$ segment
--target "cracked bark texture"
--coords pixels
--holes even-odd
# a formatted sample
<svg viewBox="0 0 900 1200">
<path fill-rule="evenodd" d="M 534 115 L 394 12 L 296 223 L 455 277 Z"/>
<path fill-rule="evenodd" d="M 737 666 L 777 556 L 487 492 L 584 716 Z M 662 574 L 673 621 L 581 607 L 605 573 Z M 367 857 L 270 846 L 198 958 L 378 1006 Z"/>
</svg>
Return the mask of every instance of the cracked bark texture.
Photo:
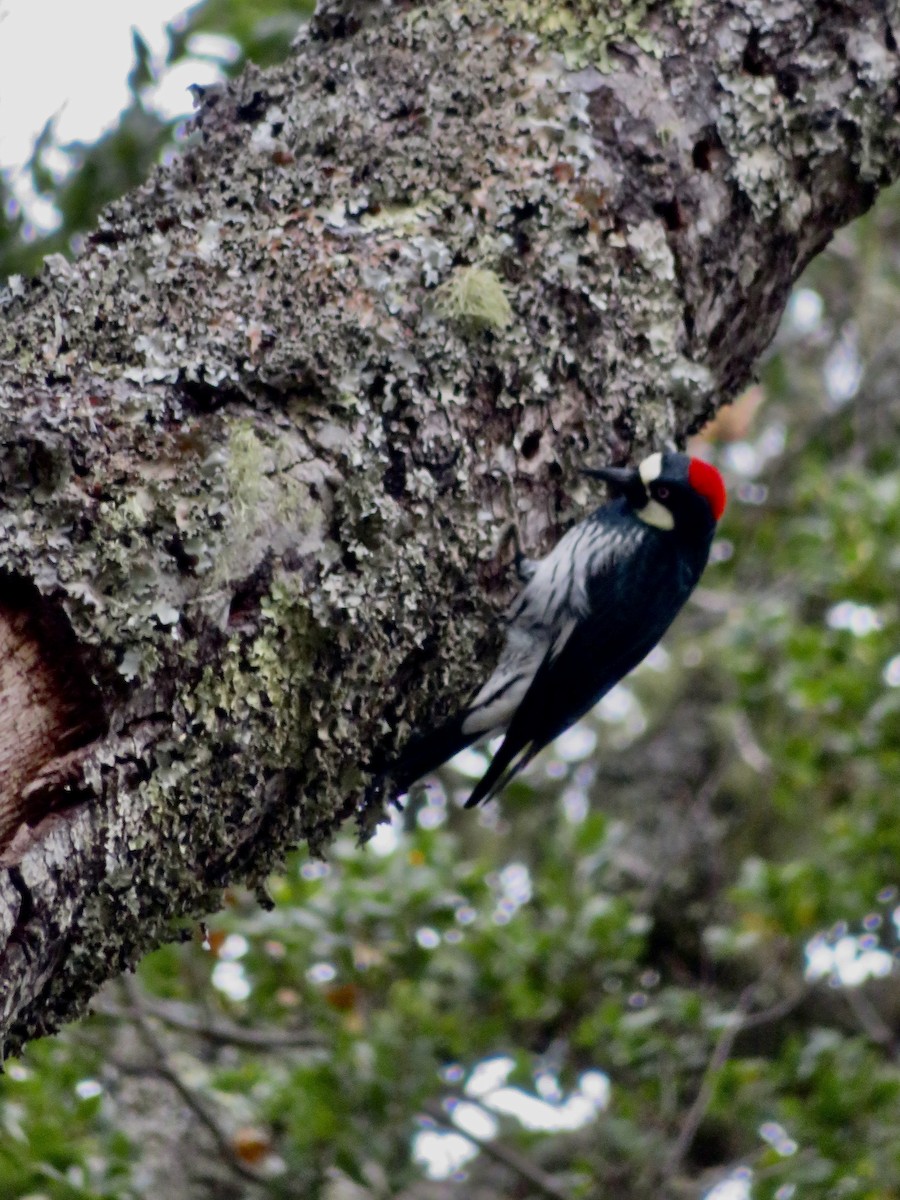
<svg viewBox="0 0 900 1200">
<path fill-rule="evenodd" d="M 77 1014 L 102 981 L 215 905 L 229 880 L 257 883 L 301 839 L 318 849 L 361 801 L 367 780 L 413 726 L 442 715 L 477 681 L 511 585 L 497 533 L 514 517 L 532 554 L 544 550 L 590 498 L 573 484 L 581 462 L 619 461 L 684 437 L 747 382 L 805 262 L 900 173 L 898 11 L 872 0 L 809 5 L 798 0 L 655 4 L 484 0 L 414 3 L 323 4 L 286 64 L 205 93 L 185 154 L 112 208 L 76 262 L 50 261 L 39 281 L 12 280 L 0 303 L 0 621 L 24 668 L 0 674 L 0 829 L 5 831 L 0 890 L 0 1017 L 8 1051 Z"/>
</svg>

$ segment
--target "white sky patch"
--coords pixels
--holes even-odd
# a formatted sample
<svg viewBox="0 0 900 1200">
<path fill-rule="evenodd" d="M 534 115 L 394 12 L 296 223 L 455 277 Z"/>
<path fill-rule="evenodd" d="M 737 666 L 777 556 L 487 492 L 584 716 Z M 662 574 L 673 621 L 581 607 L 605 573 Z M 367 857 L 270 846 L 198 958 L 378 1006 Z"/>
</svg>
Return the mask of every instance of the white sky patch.
<svg viewBox="0 0 900 1200">
<path fill-rule="evenodd" d="M 452 758 L 449 763 L 457 772 L 469 779 L 479 779 L 487 768 L 487 759 L 484 753 L 472 748 L 466 748 Z"/>
<path fill-rule="evenodd" d="M 850 935 L 844 936 L 833 942 L 823 935 L 817 935 L 806 944 L 806 978 L 812 981 L 828 978 L 843 986 L 858 986 L 871 978 L 886 978 L 893 971 L 893 958 L 891 954 L 876 945 L 867 944 L 869 940 Z"/>
<path fill-rule="evenodd" d="M 886 665 L 883 674 L 884 681 L 888 686 L 893 688 L 900 687 L 900 654 L 890 659 Z"/>
<path fill-rule="evenodd" d="M 736 441 L 724 448 L 723 455 L 724 464 L 728 471 L 749 481 L 759 475 L 769 462 L 783 452 L 786 441 L 786 430 L 782 422 L 773 421 L 764 428 L 759 437 L 752 441 Z"/>
<path fill-rule="evenodd" d="M 741 1167 L 731 1173 L 728 1178 L 722 1181 L 705 1194 L 704 1200 L 750 1200 L 751 1192 L 752 1173 L 749 1168 Z"/>
<path fill-rule="evenodd" d="M 498 1056 L 479 1063 L 472 1071 L 463 1092 L 477 1102 L 470 1103 L 463 1099 L 447 1105 L 447 1115 L 460 1130 L 459 1134 L 426 1127 L 413 1140 L 413 1156 L 424 1168 L 430 1179 L 446 1179 L 458 1173 L 478 1152 L 477 1145 L 466 1137 L 466 1133 L 480 1140 L 489 1140 L 497 1135 L 500 1126 L 491 1113 L 513 1116 L 527 1129 L 549 1132 L 576 1130 L 596 1119 L 597 1114 L 607 1108 L 610 1100 L 609 1078 L 600 1071 L 587 1071 L 580 1077 L 578 1087 L 568 1097 L 564 1097 L 556 1079 L 550 1072 L 541 1072 L 536 1081 L 536 1087 L 543 1095 L 533 1095 L 505 1084 L 515 1065 L 514 1060 L 506 1056 Z M 722 1196 L 716 1200 L 739 1200 Z"/>
<path fill-rule="evenodd" d="M 419 827 L 426 829 L 434 829 L 439 827 L 444 824 L 447 818 L 446 809 L 442 806 L 429 804 L 422 808 L 418 815 L 417 820 Z"/>
<path fill-rule="evenodd" d="M 597 1107 L 593 1101 L 578 1091 L 559 1104 L 551 1104 L 535 1096 L 531 1096 L 517 1088 L 502 1088 L 491 1094 L 486 1102 L 493 1111 L 513 1116 L 527 1129 L 534 1131 L 560 1132 L 578 1130 L 596 1117 Z"/>
<path fill-rule="evenodd" d="M 470 1095 L 478 1095 L 477 1105 L 461 1100 L 448 1108 L 448 1114 L 460 1130 L 460 1134 L 427 1130 L 415 1135 L 413 1157 L 422 1164 L 431 1179 L 445 1179 L 458 1172 L 477 1152 L 477 1146 L 462 1135 L 467 1132 L 477 1139 L 487 1140 L 497 1135 L 499 1127 L 491 1112 L 515 1117 L 526 1129 L 545 1132 L 574 1131 L 596 1119 L 597 1114 L 608 1106 L 610 1089 L 607 1077 L 600 1072 L 587 1072 L 580 1079 L 578 1089 L 564 1100 L 556 1087 L 553 1093 L 561 1096 L 559 1103 L 531 1095 L 518 1088 L 494 1085 L 507 1077 L 514 1065 L 511 1059 L 498 1058 L 485 1061 L 476 1067 L 465 1090 Z"/>
<path fill-rule="evenodd" d="M 648 654 L 641 664 L 641 668 L 646 668 L 662 674 L 669 668 L 671 661 L 671 656 L 667 650 L 661 645 L 656 645 Z"/>
<path fill-rule="evenodd" d="M 601 720 L 608 723 L 617 723 L 626 721 L 634 711 L 637 705 L 634 695 L 627 687 L 620 684 L 614 687 L 596 706 L 594 711 Z"/>
<path fill-rule="evenodd" d="M 597 741 L 597 733 L 584 723 L 577 723 L 557 738 L 553 744 L 553 752 L 566 763 L 579 762 L 591 756 L 595 749 Z"/>
<path fill-rule="evenodd" d="M 312 983 L 321 984 L 329 983 L 335 979 L 337 974 L 336 968 L 331 963 L 325 962 L 319 962 L 312 965 L 306 972 L 307 979 Z"/>
<path fill-rule="evenodd" d="M 852 601 L 847 600 L 840 602 L 829 609 L 826 615 L 826 621 L 830 628 L 838 630 L 847 630 L 859 638 L 883 629 L 883 620 L 876 610 L 870 606 L 858 604 Z"/>
<path fill-rule="evenodd" d="M 496 1112 L 514 1116 L 529 1129 L 550 1131 L 579 1129 L 609 1105 L 610 1085 L 608 1077 L 600 1071 L 587 1071 L 580 1077 L 578 1086 L 566 1099 L 555 1076 L 550 1072 L 540 1072 L 536 1081 L 537 1095 L 531 1095 L 516 1087 L 506 1086 L 506 1081 L 516 1065 L 511 1058 L 503 1056 L 486 1060 L 475 1067 L 465 1088 L 465 1093 L 478 1099 L 481 1106 Z"/>
<path fill-rule="evenodd" d="M 811 288 L 796 288 L 792 294 L 788 302 L 784 319 L 791 331 L 801 335 L 807 335 L 815 332 L 821 327 L 824 311 L 824 303 L 820 294 Z"/>
<path fill-rule="evenodd" d="M 300 874 L 303 879 L 309 881 L 317 880 L 329 876 L 331 868 L 329 864 L 318 859 L 314 859 L 303 863 L 300 869 Z"/>
<path fill-rule="evenodd" d="M 624 684 L 619 683 L 607 695 L 600 700 L 593 710 L 596 717 L 605 724 L 617 727 L 617 744 L 630 742 L 643 733 L 647 726 L 646 714 L 632 691 Z"/>
<path fill-rule="evenodd" d="M 762 484 L 757 483 L 743 482 L 737 489 L 737 496 L 742 503 L 757 506 L 764 504 L 768 498 L 769 490 L 767 486 Z"/>
<path fill-rule="evenodd" d="M 787 431 L 783 422 L 777 421 L 766 426 L 757 442 L 760 452 L 767 461 L 780 455 L 784 450 L 787 440 Z"/>
<path fill-rule="evenodd" d="M 858 390 L 863 376 L 863 366 L 858 350 L 855 333 L 846 329 L 827 356 L 823 368 L 823 374 L 826 392 L 831 410 L 839 408 L 853 398 Z"/>
<path fill-rule="evenodd" d="M 227 935 L 218 952 L 218 960 L 225 962 L 236 961 L 245 956 L 249 949 L 249 943 L 243 935 L 233 933 Z"/>
<path fill-rule="evenodd" d="M 728 561 L 733 557 L 734 549 L 733 543 L 729 539 L 722 537 L 717 537 L 711 548 L 709 560 L 710 565 Z"/>
<path fill-rule="evenodd" d="M 588 1071 L 581 1076 L 579 1082 L 579 1088 L 582 1094 L 591 1100 L 597 1110 L 605 1110 L 610 1103 L 611 1089 L 609 1077 L 601 1071 Z"/>
<path fill-rule="evenodd" d="M 495 1137 L 499 1131 L 499 1123 L 482 1106 L 463 1101 L 452 1104 L 451 1111 L 453 1122 L 464 1132 L 481 1139 L 489 1139 Z"/>
<path fill-rule="evenodd" d="M 399 842 L 402 814 L 396 811 L 392 815 L 390 821 L 383 822 L 377 826 L 374 834 L 367 844 L 366 848 L 378 857 L 387 857 L 395 851 Z"/>
<path fill-rule="evenodd" d="M 576 825 L 583 823 L 587 816 L 589 805 L 587 793 L 582 787 L 569 787 L 562 793 L 562 803 L 563 811 L 567 821 L 571 824 Z"/>
<path fill-rule="evenodd" d="M 480 1153 L 477 1145 L 460 1133 L 446 1132 L 435 1130 L 425 1130 L 416 1134 L 413 1140 L 413 1159 L 422 1165 L 428 1178 L 437 1180 L 446 1179 L 455 1174 Z"/>
<path fill-rule="evenodd" d="M 764 464 L 763 458 L 755 444 L 747 441 L 736 441 L 726 447 L 724 455 L 725 464 L 730 471 L 744 477 L 752 477 L 759 473 Z"/>
<path fill-rule="evenodd" d="M 214 968 L 211 977 L 211 981 L 214 987 L 233 1001 L 241 1001 L 247 999 L 251 992 L 251 987 L 243 967 L 238 962 L 225 962 L 219 961 Z"/>
<path fill-rule="evenodd" d="M 514 1060 L 506 1056 L 500 1056 L 481 1061 L 473 1070 L 465 1087 L 466 1094 L 475 1097 L 482 1097 L 503 1085 L 515 1066 Z"/>
<path fill-rule="evenodd" d="M 521 905 L 528 902 L 532 895 L 532 886 L 530 873 L 526 865 L 519 863 L 512 863 L 503 869 L 500 874 L 501 885 L 504 895 L 517 905 Z"/>
<path fill-rule="evenodd" d="M 553 780 L 562 780 L 567 774 L 567 766 L 557 757 L 544 757 L 544 774 L 546 778 Z M 523 773 L 527 777 L 529 772 L 527 767 Z"/>
<path fill-rule="evenodd" d="M 429 784 L 426 794 L 428 807 L 447 809 L 447 793 L 439 781 L 435 780 Z"/>
<path fill-rule="evenodd" d="M 759 1130 L 760 1137 L 770 1145 L 780 1156 L 785 1157 L 795 1154 L 799 1148 L 797 1143 L 778 1122 L 769 1121 L 762 1124 Z"/>
<path fill-rule="evenodd" d="M 542 1100 L 550 1102 L 560 1102 L 563 1098 L 563 1093 L 556 1076 L 551 1071 L 542 1071 L 535 1076 L 535 1090 Z"/>
</svg>

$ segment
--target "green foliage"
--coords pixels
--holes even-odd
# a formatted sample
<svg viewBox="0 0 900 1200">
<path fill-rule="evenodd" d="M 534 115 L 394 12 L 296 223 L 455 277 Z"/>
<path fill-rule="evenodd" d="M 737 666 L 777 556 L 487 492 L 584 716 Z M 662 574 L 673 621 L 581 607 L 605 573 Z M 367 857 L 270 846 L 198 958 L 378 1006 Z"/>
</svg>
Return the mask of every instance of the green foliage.
<svg viewBox="0 0 900 1200">
<path fill-rule="evenodd" d="M 0 1108 L 0 1194 L 11 1197 L 47 1195 L 66 1200 L 94 1200 L 135 1195 L 130 1186 L 131 1148 L 126 1137 L 108 1122 L 109 1111 L 100 1086 L 91 1077 L 91 1071 L 99 1067 L 96 1049 L 47 1040 L 32 1047 L 27 1063 L 8 1065 Z"/>
<path fill-rule="evenodd" d="M 170 46 L 168 60 L 170 64 L 192 56 L 190 41 L 195 34 L 205 33 L 233 39 L 239 53 L 226 65 L 229 74 L 239 74 L 249 60 L 262 66 L 271 65 L 284 59 L 302 22 L 309 17 L 314 7 L 312 0 L 204 0 L 190 9 L 185 23 L 172 24 L 169 29 Z"/>
</svg>

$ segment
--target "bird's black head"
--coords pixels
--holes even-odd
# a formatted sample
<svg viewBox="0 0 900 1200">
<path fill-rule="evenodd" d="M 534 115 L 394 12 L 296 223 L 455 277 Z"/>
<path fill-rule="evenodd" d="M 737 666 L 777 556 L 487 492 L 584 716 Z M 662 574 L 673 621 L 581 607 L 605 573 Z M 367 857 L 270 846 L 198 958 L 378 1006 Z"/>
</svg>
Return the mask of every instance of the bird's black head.
<svg viewBox="0 0 900 1200">
<path fill-rule="evenodd" d="M 726 502 L 726 492 L 723 480 L 717 469 L 700 459 L 674 452 L 652 453 L 635 468 L 606 468 L 586 470 L 584 474 L 607 481 L 617 495 L 622 496 L 634 511 L 635 515 L 646 523 L 663 530 L 704 528 L 711 529 L 722 515 Z"/>
</svg>

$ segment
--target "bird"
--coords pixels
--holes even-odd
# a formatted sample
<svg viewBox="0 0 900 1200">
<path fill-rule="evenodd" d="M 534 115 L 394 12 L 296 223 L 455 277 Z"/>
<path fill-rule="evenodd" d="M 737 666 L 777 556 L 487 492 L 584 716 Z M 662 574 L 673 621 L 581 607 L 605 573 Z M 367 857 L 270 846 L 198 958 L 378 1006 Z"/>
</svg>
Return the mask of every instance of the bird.
<svg viewBox="0 0 900 1200">
<path fill-rule="evenodd" d="M 464 806 L 471 808 L 498 795 L 538 752 L 578 720 L 644 659 L 660 640 L 696 586 L 707 563 L 713 537 L 726 505 L 726 488 L 719 470 L 702 459 L 667 449 L 652 453 L 635 467 L 584 468 L 583 475 L 606 482 L 611 498 L 566 532 L 542 560 L 526 559 L 516 545 L 516 568 L 523 587 L 505 614 L 505 640 L 495 669 L 465 706 L 436 728 L 414 733 L 388 771 L 398 796 L 471 743 L 503 732 L 506 736 Z"/>
</svg>

